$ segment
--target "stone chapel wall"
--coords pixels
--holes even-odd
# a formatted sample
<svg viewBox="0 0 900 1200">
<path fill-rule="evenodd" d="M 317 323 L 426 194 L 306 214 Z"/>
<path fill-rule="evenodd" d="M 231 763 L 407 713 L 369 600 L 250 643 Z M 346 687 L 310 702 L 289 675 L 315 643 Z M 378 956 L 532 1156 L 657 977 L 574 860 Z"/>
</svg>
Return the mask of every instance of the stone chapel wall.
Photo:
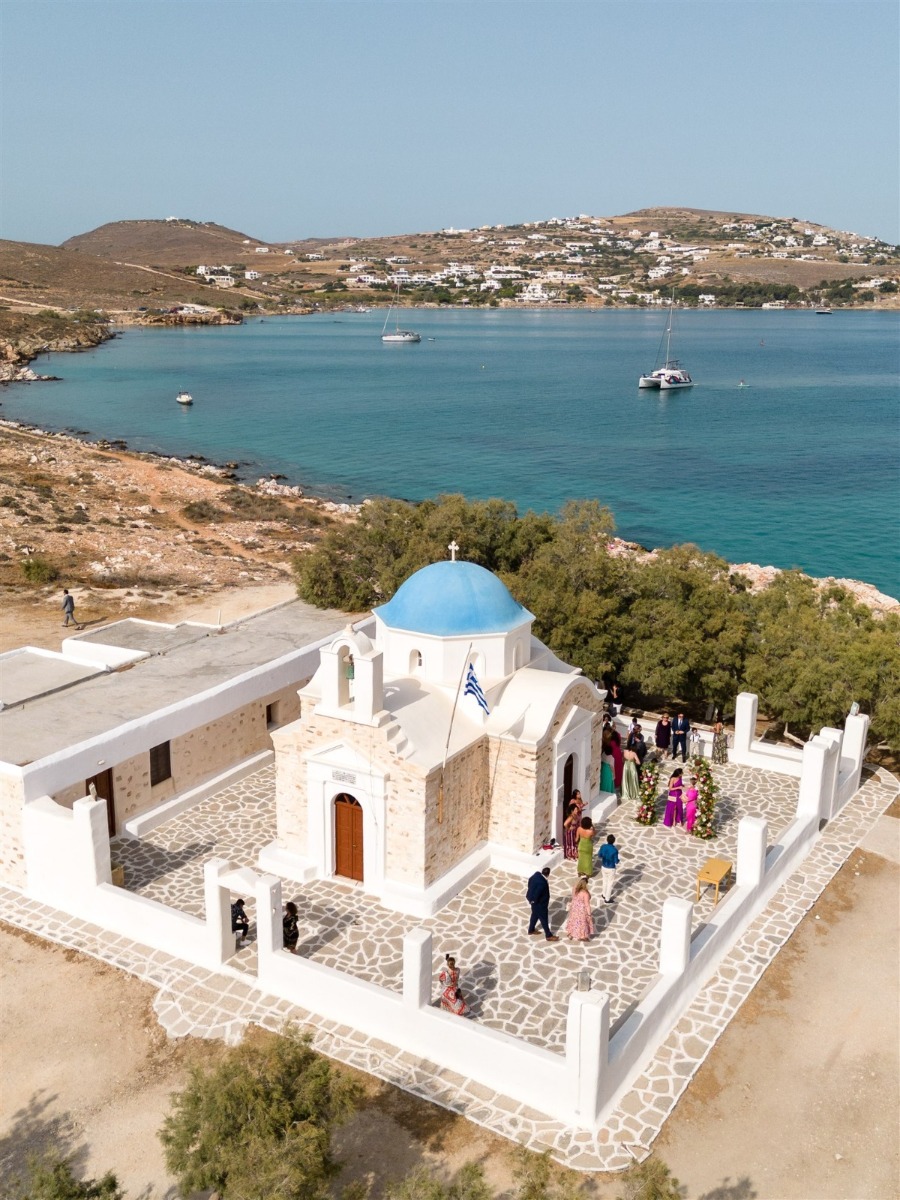
<svg viewBox="0 0 900 1200">
<path fill-rule="evenodd" d="M 483 738 L 449 760 L 444 775 L 444 797 L 440 800 L 440 768 L 429 776 L 426 797 L 426 818 L 424 828 L 425 850 L 425 871 L 424 886 L 428 887 L 459 862 L 488 836 L 488 738 Z"/>
</svg>

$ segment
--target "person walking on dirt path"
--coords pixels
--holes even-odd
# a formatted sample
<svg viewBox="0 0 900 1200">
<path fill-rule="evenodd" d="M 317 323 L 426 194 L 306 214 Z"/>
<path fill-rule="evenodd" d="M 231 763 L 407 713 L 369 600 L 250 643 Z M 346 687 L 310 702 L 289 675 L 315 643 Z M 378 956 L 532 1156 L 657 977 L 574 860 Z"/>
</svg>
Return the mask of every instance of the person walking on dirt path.
<svg viewBox="0 0 900 1200">
<path fill-rule="evenodd" d="M 74 615 L 75 603 L 74 598 L 70 593 L 66 587 L 63 591 L 62 609 L 65 617 L 63 626 L 67 628 L 71 621 L 79 630 L 83 629 L 83 625 L 78 622 Z"/>
</svg>

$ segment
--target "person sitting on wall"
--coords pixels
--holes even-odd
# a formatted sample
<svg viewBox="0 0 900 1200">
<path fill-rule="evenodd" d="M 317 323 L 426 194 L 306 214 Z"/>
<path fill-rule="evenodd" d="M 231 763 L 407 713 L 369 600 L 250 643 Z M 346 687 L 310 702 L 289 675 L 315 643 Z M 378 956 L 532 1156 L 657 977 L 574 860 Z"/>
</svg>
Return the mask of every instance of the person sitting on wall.
<svg viewBox="0 0 900 1200">
<path fill-rule="evenodd" d="M 296 903 L 288 901 L 285 905 L 285 909 L 283 917 L 283 945 L 290 953 L 295 954 L 299 938 L 298 917 L 298 909 Z"/>
<path fill-rule="evenodd" d="M 232 932 L 236 932 L 240 931 L 240 940 L 243 941 L 246 937 L 249 931 L 249 921 L 245 912 L 244 907 L 245 903 L 243 899 L 239 899 L 231 905 L 231 924 Z"/>
</svg>

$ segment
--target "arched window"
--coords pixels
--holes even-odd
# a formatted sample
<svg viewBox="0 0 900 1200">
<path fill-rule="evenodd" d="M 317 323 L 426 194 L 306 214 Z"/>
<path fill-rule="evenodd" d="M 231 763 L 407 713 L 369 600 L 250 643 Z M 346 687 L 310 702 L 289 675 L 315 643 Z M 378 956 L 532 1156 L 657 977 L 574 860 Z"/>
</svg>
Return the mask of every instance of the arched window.
<svg viewBox="0 0 900 1200">
<path fill-rule="evenodd" d="M 421 651 L 417 649 L 413 649 L 410 653 L 409 660 L 409 671 L 410 675 L 415 675 L 420 673 L 424 665 L 424 660 Z"/>
</svg>

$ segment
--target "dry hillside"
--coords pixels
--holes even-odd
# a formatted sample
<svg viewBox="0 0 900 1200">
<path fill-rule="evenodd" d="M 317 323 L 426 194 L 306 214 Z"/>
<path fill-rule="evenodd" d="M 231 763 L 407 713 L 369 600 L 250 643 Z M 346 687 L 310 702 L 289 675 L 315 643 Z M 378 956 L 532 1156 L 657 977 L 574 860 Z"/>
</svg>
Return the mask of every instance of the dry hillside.
<svg viewBox="0 0 900 1200">
<path fill-rule="evenodd" d="M 117 264 L 90 254 L 52 246 L 0 240 L 0 303 L 26 307 L 100 308 L 113 312 L 197 300 L 209 304 L 209 289 L 188 278 L 139 266 Z"/>
<path fill-rule="evenodd" d="M 94 230 L 69 238 L 62 244 L 62 248 L 110 260 L 165 267 L 227 262 L 254 253 L 255 246 L 267 244 L 245 234 L 216 224 L 181 220 L 132 220 L 108 223 Z"/>
</svg>

